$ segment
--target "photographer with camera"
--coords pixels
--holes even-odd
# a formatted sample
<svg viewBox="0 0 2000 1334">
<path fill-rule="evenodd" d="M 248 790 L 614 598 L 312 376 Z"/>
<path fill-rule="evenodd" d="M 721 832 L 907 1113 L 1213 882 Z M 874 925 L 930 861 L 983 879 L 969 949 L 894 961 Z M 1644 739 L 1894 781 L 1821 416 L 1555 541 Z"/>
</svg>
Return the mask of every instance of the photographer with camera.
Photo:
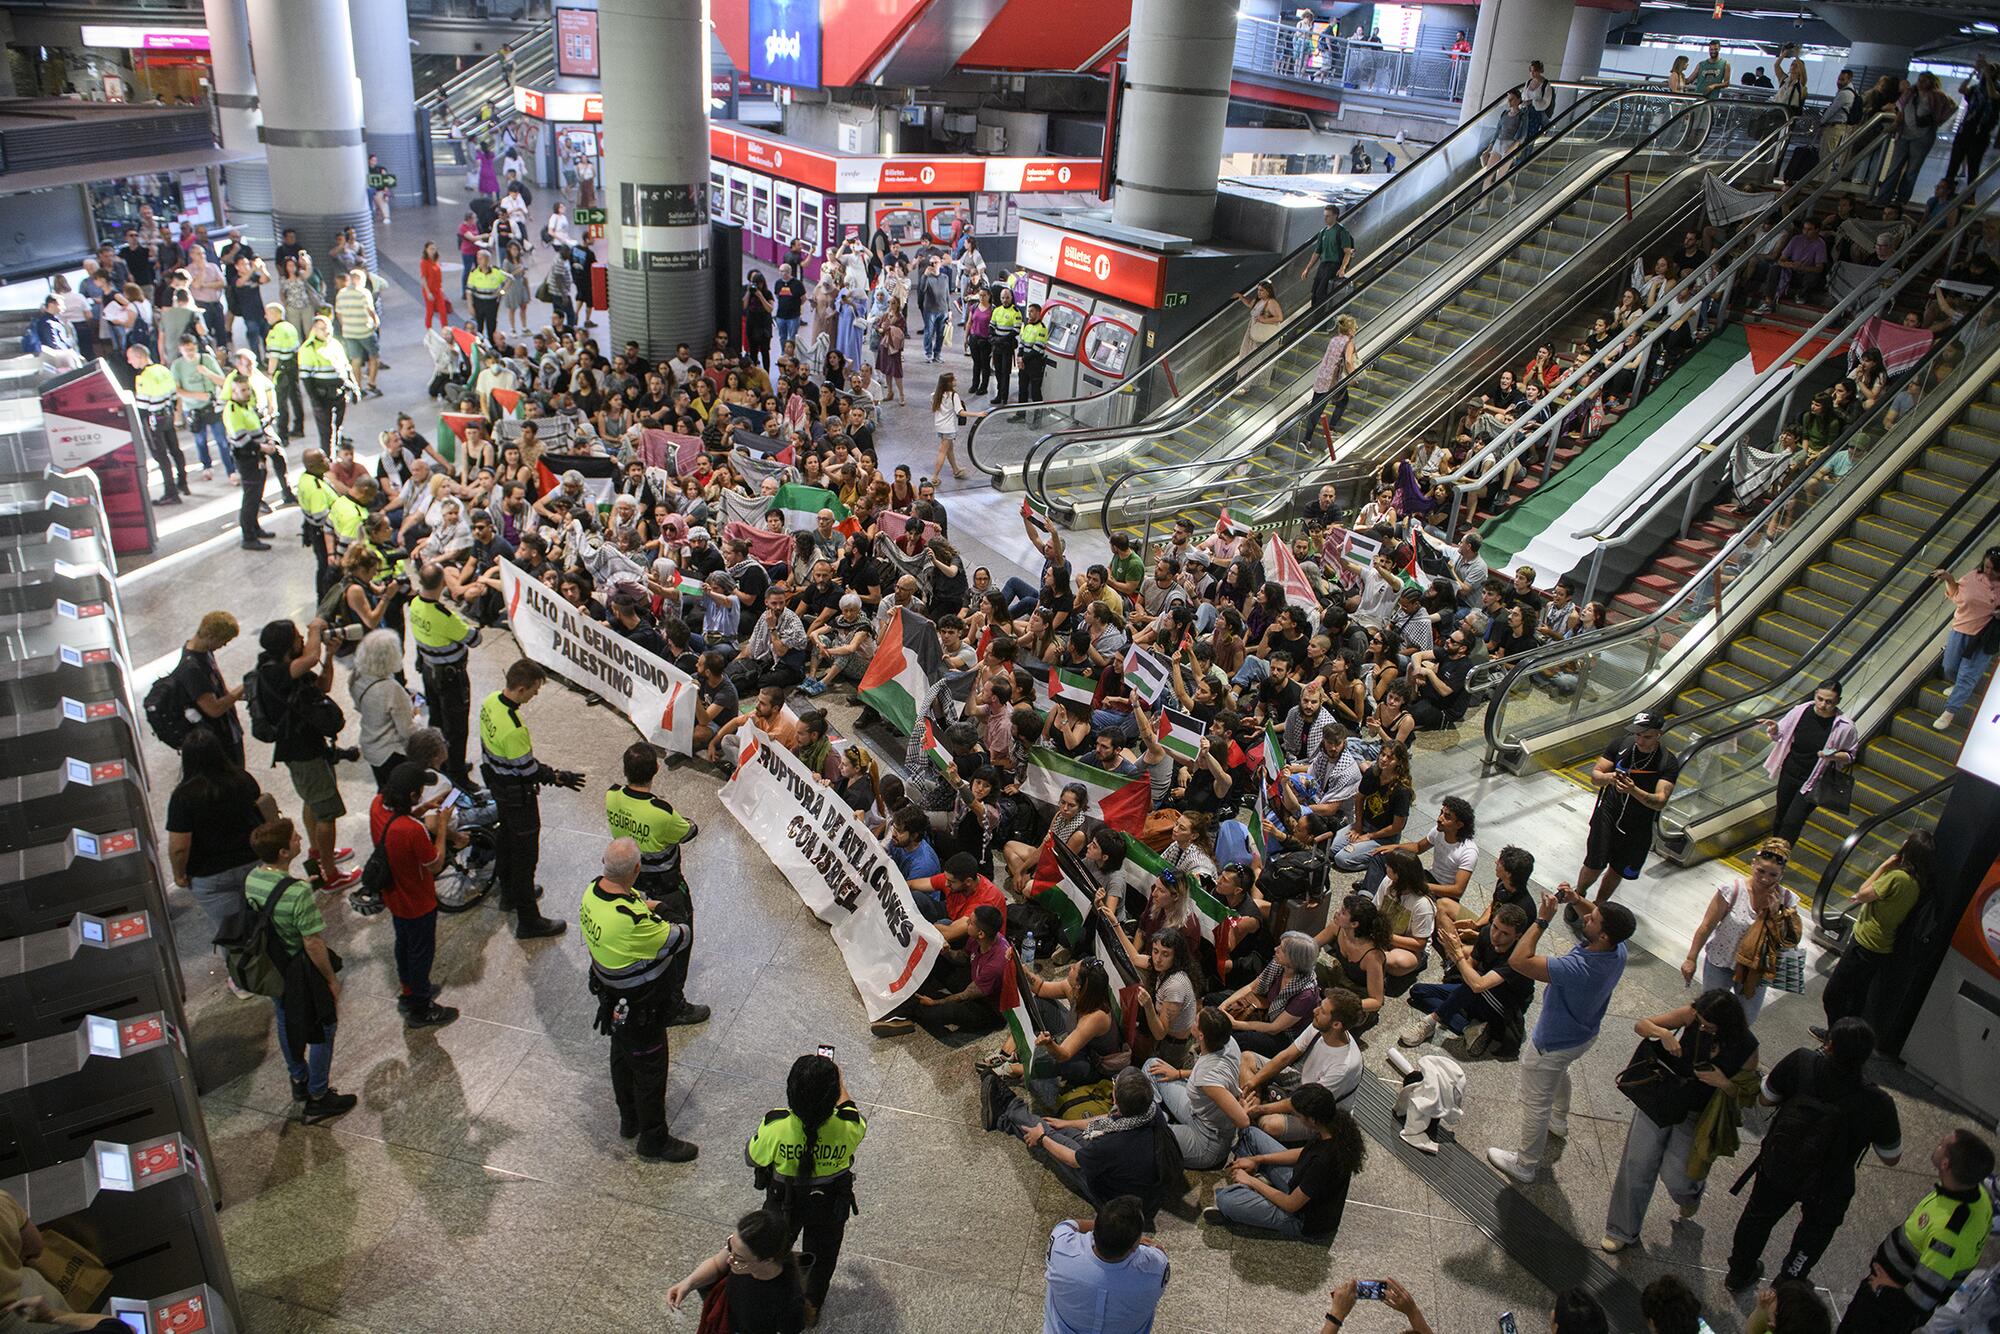
<svg viewBox="0 0 2000 1334">
<path fill-rule="evenodd" d="M 346 812 L 332 764 L 341 755 L 334 744 L 346 720 L 330 693 L 335 678 L 334 644 L 324 620 L 315 618 L 303 633 L 291 620 L 272 620 L 259 632 L 260 656 L 246 681 L 253 735 L 273 745 L 272 762 L 286 767 L 301 802 L 308 854 L 304 865 L 316 891 L 342 893 L 359 881 L 358 871 L 339 871 L 339 863 L 352 857 L 352 849 L 335 848 L 336 822 Z"/>
<path fill-rule="evenodd" d="M 517 913 L 515 936 L 523 940 L 559 935 L 566 929 L 566 923 L 543 916 L 538 907 L 539 891 L 534 879 L 539 856 L 540 813 L 538 787 L 551 784 L 576 792 L 585 783 L 582 773 L 554 769 L 539 762 L 519 710 L 534 699 L 548 679 L 546 670 L 528 658 L 520 658 L 507 669 L 503 687 L 483 700 L 479 716 L 483 779 L 499 807 L 498 866 L 496 872 L 503 910 Z"/>
</svg>

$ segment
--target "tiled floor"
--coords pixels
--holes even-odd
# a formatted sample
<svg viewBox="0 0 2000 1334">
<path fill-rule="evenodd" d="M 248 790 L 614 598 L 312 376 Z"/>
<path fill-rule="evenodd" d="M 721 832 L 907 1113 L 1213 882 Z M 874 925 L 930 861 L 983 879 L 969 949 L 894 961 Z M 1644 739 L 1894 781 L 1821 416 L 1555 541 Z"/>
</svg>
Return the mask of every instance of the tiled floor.
<svg viewBox="0 0 2000 1334">
<path fill-rule="evenodd" d="M 221 1179 L 224 1227 L 251 1332 L 692 1329 L 696 1313 L 667 1314 L 663 1294 L 758 1201 L 740 1151 L 797 1054 L 831 1042 L 871 1125 L 860 1159 L 860 1204 L 821 1327 L 846 1332 L 1035 1330 L 1038 1326 L 1046 1232 L 1080 1207 L 1011 1140 L 979 1132 L 969 1054 L 922 1037 L 872 1040 L 836 949 L 745 831 L 716 802 L 713 770 L 678 764 L 663 790 L 703 827 L 687 858 L 700 920 L 690 994 L 715 1008 L 709 1024 L 673 1033 L 671 1124 L 703 1149 L 690 1166 L 639 1164 L 616 1136 L 603 1041 L 595 1035 L 578 937 L 518 944 L 490 907 L 443 920 L 436 976 L 464 1017 L 446 1029 L 406 1034 L 396 1016 L 388 921 L 330 908 L 331 940 L 347 961 L 335 1078 L 362 1106 L 328 1127 L 296 1125 L 264 1002 L 231 999 L 191 902 L 173 905 L 190 980 L 193 1038 Z M 1377 1149 L 1331 1250 L 1239 1238 L 1163 1216 L 1159 1238 L 1174 1264 L 1163 1328 L 1266 1333 L 1317 1329 L 1328 1287 L 1349 1276 L 1396 1275 L 1416 1296 L 1441 1334 L 1487 1332 L 1504 1309 L 1538 1329 L 1552 1296 L 1409 1168 Z M 167 558 L 125 576 L 122 594 L 136 660 L 166 664 L 201 612 L 225 606 L 249 626 L 308 612 L 311 562 L 296 546 L 296 513 L 275 515 L 276 550 L 246 554 L 233 541 L 234 505 L 220 481 L 197 486 L 205 507 L 181 512 Z M 1598 1237 L 1629 1107 L 1611 1083 L 1632 1045 L 1631 1021 L 1688 997 L 1671 965 L 1636 953 L 1600 1043 L 1579 1065 L 1571 1140 L 1531 1200 L 1590 1244 Z M 571 918 L 605 841 L 597 784 L 610 782 L 630 728 L 566 690 L 549 690 L 526 713 L 545 759 L 591 776 L 584 793 L 546 792 L 542 874 L 552 915 Z M 1419 756 L 1423 801 L 1456 791 L 1478 801 L 1487 850 L 1474 884 L 1490 884 L 1492 855 L 1503 840 L 1534 848 L 1549 882 L 1574 868 L 1582 836 L 1579 794 L 1550 779 L 1483 778 L 1465 746 Z M 1636 1284 L 1674 1272 L 1703 1292 L 1711 1326 L 1736 1330 L 1746 1309 L 1718 1281 L 1738 1203 L 1722 1190 L 1741 1163 L 1723 1163 L 1699 1220 L 1682 1227 L 1658 1198 L 1641 1249 L 1614 1262 Z M 1909 1151 L 1902 1169 L 1865 1169 L 1860 1197 L 1818 1276 L 1845 1300 L 1871 1246 L 1925 1186 L 1925 1153 L 1952 1117 L 1900 1096 Z M 360 407 L 351 434 L 366 443 L 404 407 L 429 425 L 416 306 L 406 289 L 388 307 L 386 397 Z M 1015 497 L 948 486 L 955 540 L 997 572 L 1026 562 Z M 1517 1135 L 1513 1065 L 1470 1062 L 1471 1097 L 1458 1137 L 1474 1151 Z M 1675 955 L 1713 868 L 1627 891 L 1648 922 L 1645 943 Z M 391 265 L 410 275 L 423 239 L 450 237 L 458 202 L 401 216 L 383 237 Z M 934 447 L 924 404 L 890 410 L 883 462 L 927 467 Z M 1817 1005 L 1782 997 L 1759 1025 L 1769 1060 L 1799 1044 Z M 512 652 L 508 636 L 494 633 L 472 658 L 476 698 L 494 687 Z M 343 841 L 365 843 L 366 770 L 345 769 Z M 290 811 L 297 799 L 254 745 L 253 770 Z M 1378 1071 L 1404 1015 L 1398 1006 L 1367 1056 Z M 1356 1334 L 1400 1329 L 1389 1313 L 1362 1307 Z M 230 674 L 250 667 L 249 637 L 222 655 Z M 163 803 L 172 757 L 149 754 Z M 837 726 L 852 721 L 852 702 L 828 697 Z M 1102 552 L 1101 538 L 1077 535 L 1078 553 Z"/>
</svg>

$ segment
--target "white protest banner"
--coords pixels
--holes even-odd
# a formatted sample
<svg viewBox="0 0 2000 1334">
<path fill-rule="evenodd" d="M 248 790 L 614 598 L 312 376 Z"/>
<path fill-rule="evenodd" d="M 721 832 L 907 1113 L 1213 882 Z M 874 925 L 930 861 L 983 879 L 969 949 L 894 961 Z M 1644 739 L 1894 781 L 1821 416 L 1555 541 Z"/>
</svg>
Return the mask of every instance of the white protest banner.
<svg viewBox="0 0 2000 1334">
<path fill-rule="evenodd" d="M 675 754 L 692 754 L 693 716 L 696 704 L 696 682 L 676 667 L 578 611 L 516 565 L 503 559 L 500 563 L 508 622 L 523 655 L 592 692 L 621 711 L 647 740 Z"/>
<path fill-rule="evenodd" d="M 881 1019 L 909 999 L 928 977 L 945 945 L 935 927 L 917 912 L 904 878 L 879 842 L 840 798 L 787 750 L 754 733 L 737 768 L 720 793 L 721 803 L 755 838 L 814 914 L 830 927 L 871 1020 Z"/>
</svg>

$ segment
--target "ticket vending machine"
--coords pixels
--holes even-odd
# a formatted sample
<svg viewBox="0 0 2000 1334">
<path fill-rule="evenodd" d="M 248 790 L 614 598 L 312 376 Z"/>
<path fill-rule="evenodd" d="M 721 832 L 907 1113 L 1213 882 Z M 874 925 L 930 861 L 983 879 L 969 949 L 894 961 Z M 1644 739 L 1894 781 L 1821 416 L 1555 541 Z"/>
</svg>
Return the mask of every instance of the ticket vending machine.
<svg viewBox="0 0 2000 1334">
<path fill-rule="evenodd" d="M 1145 317 L 1141 312 L 1099 299 L 1084 329 L 1077 376 L 1077 394 L 1086 395 L 1115 387 L 1138 369 L 1143 347 L 1142 339 Z"/>
<path fill-rule="evenodd" d="M 1049 288 L 1044 301 L 1043 319 L 1049 335 L 1048 347 L 1049 363 L 1043 376 L 1043 397 L 1045 401 L 1076 397 L 1077 376 L 1083 333 L 1096 298 L 1077 289 L 1054 285 Z"/>
<path fill-rule="evenodd" d="M 0 931 L 0 1046 L 71 1032 L 90 1014 L 119 1018 L 158 1011 L 165 1013 L 186 1033 L 178 972 L 165 966 L 173 951 L 171 942 L 150 912 L 127 913 L 105 917 L 80 912 L 55 929 L 17 936 Z"/>
<path fill-rule="evenodd" d="M 928 198 L 922 202 L 925 236 L 932 243 L 948 247 L 955 245 L 960 227 L 970 225 L 969 200 L 964 197 Z"/>
<path fill-rule="evenodd" d="M 235 1320 L 237 1300 L 215 1215 L 209 1167 L 203 1154 L 188 1139 L 176 1134 L 127 1141 L 97 1140 L 82 1157 L 1 1180 L 0 1187 L 16 1197 L 39 1228 L 65 1235 L 97 1255 L 112 1275 L 109 1291 L 126 1301 L 154 1305 L 172 1300 L 189 1303 L 188 1292 L 206 1287 L 214 1292 L 200 1307 L 165 1316 L 171 1323 L 151 1327 L 177 1331 L 228 1328 L 213 1321 L 218 1310 Z"/>
<path fill-rule="evenodd" d="M 919 199 L 901 199 L 881 198 L 870 203 L 870 232 L 863 242 L 872 246 L 874 234 L 878 231 L 886 234 L 891 244 L 900 247 L 915 247 L 924 243 L 927 237 L 923 201 Z"/>
<path fill-rule="evenodd" d="M 203 1160 L 212 1162 L 194 1076 L 180 1029 L 163 1011 L 122 1017 L 88 1015 L 74 1030 L 0 1048 L 0 1176 L 13 1176 L 87 1156 L 94 1141 L 108 1136 L 151 1138 L 178 1134 L 191 1143 Z"/>
</svg>

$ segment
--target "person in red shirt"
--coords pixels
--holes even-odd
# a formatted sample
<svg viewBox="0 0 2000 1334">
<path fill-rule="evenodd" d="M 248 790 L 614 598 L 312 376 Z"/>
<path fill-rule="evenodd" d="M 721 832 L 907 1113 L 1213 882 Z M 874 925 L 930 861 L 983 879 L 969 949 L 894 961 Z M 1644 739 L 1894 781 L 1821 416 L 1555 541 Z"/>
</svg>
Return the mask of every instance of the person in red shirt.
<svg viewBox="0 0 2000 1334">
<path fill-rule="evenodd" d="M 390 883 L 381 896 L 393 919 L 395 961 L 402 992 L 398 1002 L 408 1029 L 438 1027 L 457 1019 L 458 1009 L 437 1004 L 431 977 L 438 911 L 434 879 L 448 857 L 452 832 L 450 811 L 436 809 L 436 800 L 419 803 L 430 776 L 423 766 L 409 761 L 398 765 L 370 806 L 370 832 L 373 843 L 386 854 Z"/>
<path fill-rule="evenodd" d="M 947 859 L 940 874 L 909 881 L 911 891 L 943 891 L 945 917 L 936 924 L 947 946 L 964 948 L 974 932 L 970 914 L 981 904 L 992 906 L 1000 913 L 1002 930 L 1005 925 L 1007 900 L 997 885 L 980 872 L 979 862 L 972 854 L 960 852 Z"/>
</svg>

